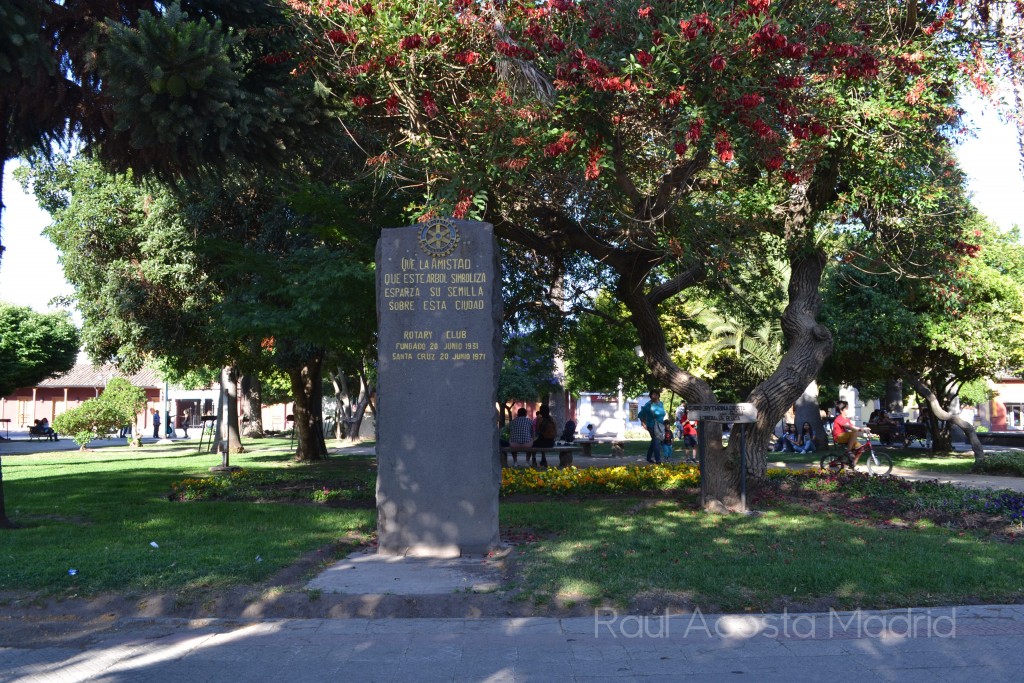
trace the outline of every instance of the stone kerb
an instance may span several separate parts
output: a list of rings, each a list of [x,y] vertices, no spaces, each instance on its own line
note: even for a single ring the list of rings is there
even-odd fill
[[[378,373],[377,488],[379,553],[447,557],[486,552],[498,543],[498,496],[501,476],[498,449],[497,381],[501,360],[501,282],[497,248],[491,224],[436,218],[425,224],[384,230],[377,248]]]

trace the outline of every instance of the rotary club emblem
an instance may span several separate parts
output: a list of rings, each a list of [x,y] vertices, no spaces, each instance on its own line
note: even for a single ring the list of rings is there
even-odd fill
[[[441,218],[434,218],[424,224],[421,228],[418,241],[421,249],[427,254],[433,257],[444,257],[451,253],[458,245],[460,237],[458,230],[452,221]]]

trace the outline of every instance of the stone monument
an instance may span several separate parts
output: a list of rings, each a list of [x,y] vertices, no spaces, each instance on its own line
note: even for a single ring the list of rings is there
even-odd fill
[[[377,246],[378,373],[377,460],[378,553],[445,558],[486,552],[498,543],[498,497],[501,476],[498,443],[497,383],[502,355],[501,332],[502,302],[498,251],[491,224],[441,218],[418,225],[384,230]]]

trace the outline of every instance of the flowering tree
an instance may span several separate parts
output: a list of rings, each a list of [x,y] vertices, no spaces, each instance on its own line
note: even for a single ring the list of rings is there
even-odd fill
[[[545,255],[586,254],[608,271],[638,333],[646,360],[656,380],[692,402],[715,403],[713,387],[670,360],[658,311],[668,299],[697,284],[729,291],[732,263],[771,253],[787,261],[792,272],[782,324],[786,350],[775,372],[749,395],[761,414],[751,434],[753,473],[761,474],[771,427],[814,377],[831,348],[831,333],[817,321],[820,279],[831,244],[821,230],[841,217],[859,230],[877,192],[892,194],[886,208],[912,203],[922,186],[900,187],[897,170],[925,166],[937,142],[936,130],[956,124],[958,112],[953,103],[956,80],[978,73],[967,61],[966,35],[945,3],[789,2],[704,3],[687,0],[591,2],[478,2],[459,0],[431,3],[393,0],[354,5],[336,0],[291,1],[310,38],[296,71],[315,74],[377,170],[420,184],[422,217],[443,213],[490,219],[500,235]],[[709,508],[737,503],[738,454],[721,448],[713,432],[706,476]]]

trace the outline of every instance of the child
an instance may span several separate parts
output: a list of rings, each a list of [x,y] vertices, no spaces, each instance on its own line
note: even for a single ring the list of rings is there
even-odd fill
[[[665,420],[664,424],[665,430],[665,436],[663,442],[663,459],[668,459],[672,456],[673,448],[673,426],[671,420]]]
[[[697,449],[697,430],[692,421],[686,421],[683,425],[683,444],[684,450],[688,452],[687,460],[691,462],[697,462],[697,457],[696,451]]]

